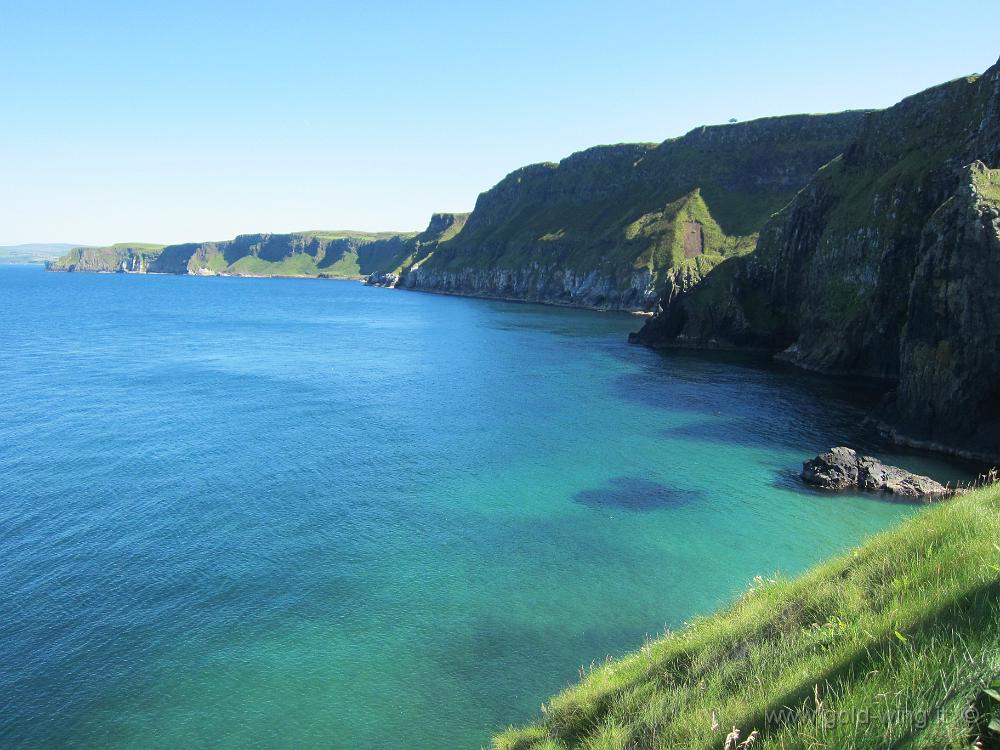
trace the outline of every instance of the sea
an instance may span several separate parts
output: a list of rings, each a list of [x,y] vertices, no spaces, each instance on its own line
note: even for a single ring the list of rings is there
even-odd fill
[[[881,397],[879,385],[803,373],[758,355],[653,351],[626,343],[643,319],[631,315],[371,288],[349,281],[48,273],[38,266],[0,265],[0,746],[7,748],[480,748],[500,729],[537,719],[543,702],[592,666],[728,604],[758,577],[792,576],[915,514],[921,507],[872,496],[811,492],[798,479],[802,461],[834,445],[848,444],[942,480],[966,479],[968,468],[887,445],[864,420]]]

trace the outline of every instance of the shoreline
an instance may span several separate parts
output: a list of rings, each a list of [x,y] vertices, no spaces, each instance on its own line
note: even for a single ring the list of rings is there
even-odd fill
[[[218,277],[227,278],[278,279],[294,279],[328,281],[347,281],[359,283],[363,286],[396,291],[424,293],[445,296],[540,305],[605,313],[621,313],[646,318],[655,315],[650,311],[609,307],[598,307],[566,303],[550,300],[539,300],[487,295],[462,293],[365,283],[368,277],[363,275],[355,276],[267,274],[201,273],[176,273],[166,272],[85,270],[50,268],[46,262],[44,271],[54,273],[84,273],[104,275],[123,275],[146,276],[150,275],[207,278]]]
[[[609,307],[599,307],[580,305],[550,300],[539,300],[481,294],[472,294],[439,290],[380,285],[376,284],[371,285],[365,284],[363,285],[379,288],[444,296],[510,302],[526,304],[534,304],[573,309],[586,310],[603,313],[620,313],[644,317],[651,317],[655,314],[650,311]]]

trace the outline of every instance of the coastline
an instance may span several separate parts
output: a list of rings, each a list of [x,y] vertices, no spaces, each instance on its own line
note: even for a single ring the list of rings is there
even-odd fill
[[[607,313],[622,313],[645,318],[653,317],[654,313],[650,311],[609,307],[598,307],[551,300],[498,296],[383,285],[366,283],[367,276],[361,275],[356,276],[268,274],[242,274],[217,272],[205,273],[182,273],[139,271],[78,270],[50,268],[46,262],[44,271],[54,273],[80,273],[114,275],[152,275],[207,278],[217,277],[230,278],[327,280],[355,282],[367,287],[406,292],[413,292],[474,299],[534,304]]]

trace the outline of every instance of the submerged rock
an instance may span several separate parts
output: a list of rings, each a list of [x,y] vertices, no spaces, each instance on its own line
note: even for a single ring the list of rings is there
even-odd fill
[[[887,493],[910,499],[932,499],[945,497],[955,494],[953,490],[926,476],[918,475],[901,468],[885,464],[875,457],[860,455],[852,449],[840,446],[803,463],[802,478],[807,484],[825,489],[840,490],[855,488],[867,491]]]

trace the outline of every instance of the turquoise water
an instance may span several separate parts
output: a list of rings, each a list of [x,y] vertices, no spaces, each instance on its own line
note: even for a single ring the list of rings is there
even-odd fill
[[[372,289],[345,282],[43,273],[39,268],[0,266],[0,745],[7,747],[142,748],[177,747],[476,748],[497,728],[534,718],[543,699],[575,678],[581,665],[639,646],[644,637],[713,609],[742,590],[754,575],[795,572],[913,514],[915,507],[858,497],[803,492],[793,477],[804,456],[846,441],[910,466],[953,478],[956,469],[891,451],[857,425],[874,393],[743,358],[660,354],[624,343],[639,321],[625,316]]]

